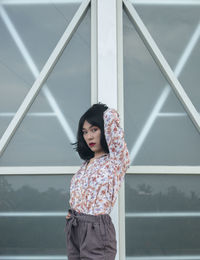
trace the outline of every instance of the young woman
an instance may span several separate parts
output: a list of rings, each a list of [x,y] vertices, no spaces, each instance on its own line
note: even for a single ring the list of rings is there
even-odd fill
[[[116,201],[118,192],[124,177],[126,171],[129,166],[129,155],[124,138],[124,134],[123,130],[120,126],[119,115],[115,109],[108,108],[106,105],[99,103],[94,105],[84,113],[79,122],[76,146],[76,150],[84,161],[79,170],[73,177],[71,181],[70,192],[70,208],[66,217],[66,239],[68,260],[114,260],[116,255],[116,232],[110,216],[111,211]]]

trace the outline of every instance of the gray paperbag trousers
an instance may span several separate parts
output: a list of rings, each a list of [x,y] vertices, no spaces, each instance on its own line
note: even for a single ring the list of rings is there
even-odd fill
[[[100,215],[96,216],[79,213],[72,209],[68,209],[71,216],[69,219],[66,219],[66,225],[65,229],[66,237],[66,241],[68,260],[114,260],[116,255],[117,250],[116,249],[117,245],[116,240],[116,234],[114,226],[111,218],[108,214]]]

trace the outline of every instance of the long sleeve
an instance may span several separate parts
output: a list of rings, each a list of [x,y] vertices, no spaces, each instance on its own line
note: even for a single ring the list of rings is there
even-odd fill
[[[100,157],[94,158],[93,162],[87,167],[87,161],[83,164],[78,172],[72,177],[70,188],[70,206],[77,211],[80,212],[93,215],[106,214],[110,214],[117,198],[118,192],[129,164],[129,155],[126,143],[125,143],[123,130],[120,125],[119,115],[115,109],[108,108],[103,115],[105,136],[109,151],[109,153],[104,154]]]
[[[107,143],[109,151],[110,159],[110,169],[109,184],[110,188],[109,192],[112,205],[113,206],[116,200],[118,192],[125,175],[126,171],[130,164],[129,154],[126,143],[124,139],[124,132],[120,125],[119,115],[117,111],[115,109],[109,108],[104,112],[104,126],[105,136]]]

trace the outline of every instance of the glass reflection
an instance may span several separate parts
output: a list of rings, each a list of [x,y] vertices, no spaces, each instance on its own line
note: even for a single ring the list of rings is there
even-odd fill
[[[199,176],[191,175],[127,175],[125,179],[125,196],[126,200],[125,204],[126,216],[126,256],[149,256],[190,255],[200,254],[200,250],[198,244],[200,237],[198,227],[200,223],[200,207],[199,203],[200,197]],[[177,214],[182,212],[181,216]]]
[[[200,5],[184,5],[178,4],[180,5],[164,5],[160,4],[154,5],[134,5],[137,11],[163,54],[176,74],[185,90],[198,111],[200,111],[200,104],[197,98],[200,96],[200,92],[198,87],[199,77],[198,69],[200,64],[199,62],[200,58],[199,35],[200,37],[200,23],[199,19],[200,9]],[[168,101],[163,108],[164,111],[168,111]]]
[[[5,131],[11,120],[22,102],[51,53],[76,12],[81,2],[61,4],[50,2],[46,4],[38,4],[33,1],[30,5],[29,2],[21,4],[17,1],[13,4],[4,1],[1,5],[0,14],[0,32],[1,36],[0,49],[0,76],[1,80],[0,85],[0,90],[2,94],[0,97],[0,120],[6,118],[5,125],[1,124],[0,127],[0,138],[2,135],[1,133]]]
[[[89,108],[91,100],[90,99],[90,42],[90,9],[88,11],[62,54],[53,70],[35,100],[9,144],[1,158],[0,165],[3,166],[48,166],[76,165],[81,163],[79,156],[73,149],[71,143],[75,142],[76,133],[79,119],[83,111]],[[20,153],[16,152],[20,149]]]
[[[124,12],[123,20],[124,52],[124,87],[125,129],[127,140],[128,148],[130,152],[131,162],[132,165],[200,165],[200,140],[198,131],[191,121],[174,92],[165,79],[139,36],[132,23]],[[166,110],[166,104],[168,104]]]
[[[64,212],[68,207],[69,196],[69,192],[71,176],[34,176],[30,175],[26,176],[0,176],[0,212],[15,212],[26,212],[43,211],[41,212],[50,211],[59,211]]]
[[[69,207],[69,191],[71,176],[56,175],[48,176],[40,175],[42,176],[33,176],[0,176],[0,228],[1,232],[0,241],[0,255],[60,255],[66,255],[65,235],[64,231],[65,223],[65,213]],[[44,216],[40,215],[34,216],[35,211],[37,213],[48,213]],[[61,215],[56,215],[56,213],[64,213]],[[29,212],[29,216],[25,215]],[[18,215],[15,213],[21,213]]]

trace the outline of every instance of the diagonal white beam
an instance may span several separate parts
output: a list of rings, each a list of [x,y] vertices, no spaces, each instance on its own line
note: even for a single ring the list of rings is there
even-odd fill
[[[176,94],[184,106],[186,111],[189,115],[196,127],[199,132],[200,130],[200,116],[177,79],[176,76],[178,76],[182,70],[185,64],[193,49],[196,44],[200,34],[200,23],[197,27],[193,35],[183,53],[175,69],[174,74],[171,69],[165,60],[163,56],[152,38],[136,12],[131,12],[133,7],[129,2],[128,4],[128,13],[131,17],[139,33],[145,44],[149,50],[152,56],[160,68],[165,77],[166,77],[175,91]],[[143,143],[156,119],[168,96],[170,92],[171,88],[167,85],[164,89],[157,101],[148,118],[136,142],[131,150],[130,157],[132,163],[134,161]],[[138,21],[134,21],[132,15],[135,15],[134,19]],[[139,30],[138,27],[142,27]]]
[[[65,48],[82,19],[85,14],[86,13],[90,3],[90,0],[85,0],[80,6],[75,15],[68,26],[61,38],[58,42],[56,46],[40,73],[33,85],[29,91],[25,98],[5,132],[0,141],[0,156],[2,154],[16,130],[19,125],[23,119],[27,112],[43,85],[52,70],[56,64],[58,60]],[[51,100],[51,105],[53,105],[55,113],[60,116],[61,122],[65,124],[65,127],[68,127],[67,121],[63,122],[64,118],[63,114],[59,114],[58,107],[57,108],[53,97],[48,90],[46,94]],[[71,133],[70,139],[73,139],[73,133]],[[1,6],[1,14],[3,9]]]

